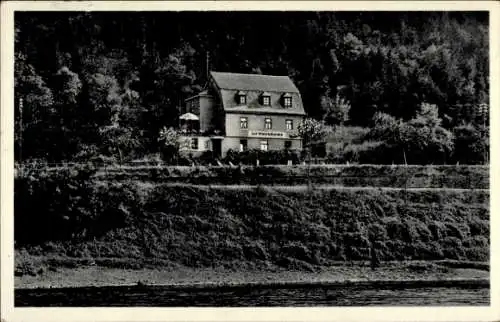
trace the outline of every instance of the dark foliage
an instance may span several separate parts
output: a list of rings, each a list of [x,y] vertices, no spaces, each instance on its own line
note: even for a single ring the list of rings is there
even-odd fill
[[[117,186],[108,187],[98,183],[94,176],[96,169],[86,166],[68,169],[60,169],[56,171],[30,171],[30,169],[23,169],[22,175],[16,176],[14,205],[15,213],[15,239],[17,243],[35,244],[48,240],[85,240],[100,236],[109,230],[131,223],[134,219],[130,213],[131,209],[138,209],[137,193],[131,190],[136,187],[125,184]]]
[[[210,266],[225,262],[267,261],[288,267],[311,270],[313,265],[320,265],[332,260],[370,260],[370,246],[377,250],[377,260],[428,259],[487,260],[489,240],[489,194],[485,191],[382,191],[377,189],[363,190],[288,190],[265,188],[216,189],[142,184],[100,183],[96,189],[88,189],[89,180],[78,180],[75,176],[51,174],[39,177],[32,175],[19,181],[16,194],[24,196],[23,203],[16,204],[15,246],[34,254],[49,254],[82,258],[132,258],[165,260],[190,266]],[[55,192],[60,182],[72,184],[79,181],[79,186],[65,195]],[[20,274],[31,274],[29,267],[20,268]]]

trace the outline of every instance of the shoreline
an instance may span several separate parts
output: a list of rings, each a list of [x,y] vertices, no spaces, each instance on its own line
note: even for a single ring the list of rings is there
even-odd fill
[[[473,268],[459,268],[436,266],[422,270],[416,271],[402,264],[398,266],[383,266],[374,271],[367,267],[340,266],[322,267],[312,272],[274,268],[270,269],[247,269],[203,268],[180,267],[160,268],[146,268],[135,270],[93,266],[74,268],[59,268],[55,271],[48,271],[43,274],[35,276],[16,276],[14,280],[14,289],[18,290],[27,289],[45,289],[99,287],[160,287],[177,289],[194,288],[228,288],[263,287],[267,288],[278,287],[282,288],[291,287],[295,288],[306,287],[376,286],[376,285],[392,287],[404,284],[408,285],[449,286],[486,285],[490,283],[490,271]]]
[[[470,286],[479,287],[490,287],[490,279],[481,278],[471,279],[452,278],[450,279],[418,279],[396,280],[356,280],[334,281],[321,281],[299,282],[292,281],[282,282],[271,282],[267,283],[263,282],[239,283],[240,282],[224,283],[200,283],[190,284],[186,283],[174,284],[164,284],[160,283],[150,284],[105,284],[81,286],[46,287],[34,286],[14,287],[15,290],[57,289],[100,288],[140,287],[151,288],[166,288],[174,290],[205,289],[231,289],[255,287],[272,289],[273,288],[304,288],[325,287],[323,288],[354,286],[357,287],[363,286],[368,287],[399,287],[403,288],[424,287],[466,287]]]

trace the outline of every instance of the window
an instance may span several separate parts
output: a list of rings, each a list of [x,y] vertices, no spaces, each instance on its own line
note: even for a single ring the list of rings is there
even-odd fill
[[[241,106],[242,105],[246,104],[246,95],[241,94],[239,95],[238,96],[238,102]]]
[[[290,149],[292,146],[292,141],[285,141],[284,144],[285,149]]]
[[[288,108],[292,106],[292,98],[290,97],[284,97],[284,107],[287,107]]]
[[[286,122],[286,130],[293,130],[293,120],[291,120],[287,119]]]
[[[241,117],[240,120],[240,128],[243,129],[247,129],[248,127],[248,118],[246,117]]]
[[[268,141],[266,140],[261,140],[260,143],[260,149],[263,151],[267,151],[268,149]]]
[[[192,138],[191,141],[191,149],[194,150],[198,150],[198,138]]]
[[[240,140],[240,152],[246,151],[247,149],[247,144],[248,146],[247,140]]]
[[[272,129],[272,122],[271,118],[266,118],[265,121],[265,129]]]
[[[263,96],[262,99],[262,104],[265,106],[269,106],[270,104],[270,96]]]

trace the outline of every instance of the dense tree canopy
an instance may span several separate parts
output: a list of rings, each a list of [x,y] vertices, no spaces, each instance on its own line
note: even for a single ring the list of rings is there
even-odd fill
[[[289,75],[300,89],[308,116],[333,124],[372,126],[375,114],[380,113],[408,123],[412,128],[439,129],[433,132],[439,141],[450,133],[459,133],[461,149],[471,144],[468,134],[474,137],[488,126],[487,110],[478,108],[489,101],[488,17],[486,13],[430,12],[399,13],[395,12],[320,12],[183,12],[153,12],[115,13],[107,12],[56,13],[16,12],[16,37],[16,146],[19,151],[22,136],[22,158],[44,158],[56,161],[73,159],[91,152],[125,158],[159,150],[158,134],[162,128],[176,125],[179,109],[184,99],[203,88],[206,82],[206,56],[208,52],[210,69],[220,71]],[[442,124],[422,126],[422,103],[432,104]]]

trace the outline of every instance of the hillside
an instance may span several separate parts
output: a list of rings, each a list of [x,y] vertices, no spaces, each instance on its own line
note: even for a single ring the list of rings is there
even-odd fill
[[[374,245],[381,260],[428,260],[451,259],[475,261],[488,261],[489,229],[489,192],[484,190],[456,191],[452,189],[407,191],[399,189],[342,189],[292,189],[260,186],[256,188],[241,186],[235,188],[188,185],[181,186],[158,183],[129,182],[123,183],[102,182],[90,187],[80,186],[56,196],[50,191],[51,199],[39,191],[32,192],[16,205],[15,232],[18,269],[22,272],[31,255],[42,255],[46,258],[93,259],[102,265],[139,268],[148,263],[156,267],[173,263],[191,267],[276,265],[292,269],[309,270],[317,266],[327,266],[336,261],[370,260],[370,248]],[[51,182],[45,182],[44,187],[51,188]],[[15,193],[27,193],[19,189]]]

